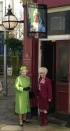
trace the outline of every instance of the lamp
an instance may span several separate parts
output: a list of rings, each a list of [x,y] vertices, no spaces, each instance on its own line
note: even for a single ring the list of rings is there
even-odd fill
[[[6,31],[8,31],[12,30],[17,26],[18,22],[16,16],[12,13],[12,9],[10,8],[10,4],[8,10],[8,11],[5,15],[2,21],[2,25],[5,27],[4,36],[4,40],[6,40]],[[6,90],[5,94],[7,97],[8,93],[7,82],[7,52],[6,41],[4,41],[4,88],[6,89],[5,92]],[[22,22],[22,21],[21,20],[21,22]]]
[[[10,4],[8,10],[8,11],[4,17],[2,21],[2,23],[5,28],[5,29],[10,30],[12,30],[17,26],[18,22],[17,18],[16,17],[12,12],[12,9],[10,8]]]
[[[2,25],[3,25],[5,29],[4,34],[4,40],[6,40],[6,32],[9,31],[13,30],[17,25],[19,23],[24,23],[24,20],[22,20],[18,21],[16,17],[12,12],[12,9],[10,8],[10,4],[8,10],[8,11],[5,15],[2,21]],[[6,41],[4,41],[4,86],[6,90],[5,89],[6,93],[5,95],[7,96],[8,94],[7,81],[7,50]]]

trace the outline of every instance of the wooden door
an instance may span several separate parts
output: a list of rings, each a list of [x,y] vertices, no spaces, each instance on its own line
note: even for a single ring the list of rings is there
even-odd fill
[[[70,45],[69,47],[69,41],[57,41],[56,46],[56,112],[63,113],[68,113],[68,107],[69,99],[68,101],[69,97],[69,82],[68,84],[69,78],[68,79],[69,75],[69,49]]]

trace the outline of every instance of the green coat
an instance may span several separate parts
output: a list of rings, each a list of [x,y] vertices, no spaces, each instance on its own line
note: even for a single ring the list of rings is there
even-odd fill
[[[30,106],[29,95],[29,91],[23,91],[23,88],[30,87],[31,87],[31,81],[29,77],[27,76],[18,76],[15,82],[16,95],[15,104],[15,112],[19,114],[23,114],[29,112],[30,112]]]

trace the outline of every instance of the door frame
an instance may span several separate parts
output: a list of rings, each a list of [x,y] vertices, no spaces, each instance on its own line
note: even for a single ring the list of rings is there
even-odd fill
[[[57,36],[59,35],[56,35],[52,36],[48,36],[48,38],[46,39],[39,39],[38,52],[38,70],[41,66],[41,56],[42,56],[41,43],[43,41],[49,41],[54,42],[62,40],[70,40],[70,35],[61,35]],[[56,90],[56,86],[55,89]],[[55,91],[55,92],[56,92],[57,91]],[[56,104],[56,103],[55,102],[55,104]],[[55,110],[56,110],[56,109],[55,108]]]
[[[51,35],[50,37],[50,35],[46,38],[40,38],[38,44],[38,70],[41,66],[41,53],[42,55],[41,50],[41,41],[52,41],[53,42],[57,40],[70,40],[70,35]]]

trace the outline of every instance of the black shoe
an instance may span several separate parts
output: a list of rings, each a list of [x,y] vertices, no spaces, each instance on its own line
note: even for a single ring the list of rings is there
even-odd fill
[[[29,123],[31,122],[27,120],[23,120],[23,123]]]

